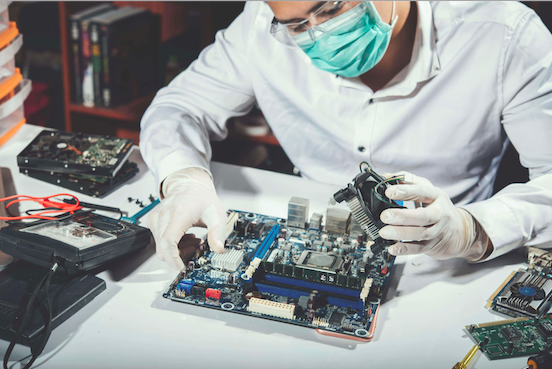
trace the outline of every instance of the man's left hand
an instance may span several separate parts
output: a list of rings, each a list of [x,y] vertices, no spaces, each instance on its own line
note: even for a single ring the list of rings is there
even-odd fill
[[[384,194],[391,199],[403,201],[413,201],[424,205],[415,209],[388,209],[382,212],[380,219],[388,225],[380,230],[380,236],[385,239],[403,241],[390,247],[389,252],[393,255],[405,255],[425,253],[437,259],[447,259],[457,257],[462,257],[472,261],[478,261],[487,256],[492,248],[488,237],[482,228],[469,212],[454,205],[447,194],[442,190],[432,185],[429,180],[404,172],[394,174],[394,176],[404,174],[407,182],[412,184],[401,184],[390,186]]]

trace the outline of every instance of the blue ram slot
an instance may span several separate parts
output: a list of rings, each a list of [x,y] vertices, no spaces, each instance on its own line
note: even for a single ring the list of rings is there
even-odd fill
[[[254,255],[253,259],[256,257],[263,259],[270,247],[273,243],[275,239],[280,232],[280,226],[278,225],[274,225],[269,233],[261,244],[257,249],[256,253]]]
[[[302,296],[309,296],[308,292],[299,291],[285,288],[268,285],[260,283],[256,283],[256,286],[260,292],[275,294],[276,295],[299,299]],[[335,297],[328,296],[326,298],[329,304],[335,306],[346,308],[350,307],[357,310],[363,310],[364,306],[362,300],[358,299],[358,301],[353,301],[342,299]]]
[[[286,284],[294,286],[303,287],[317,290],[340,294],[353,297],[360,297],[360,291],[339,287],[337,286],[319,283],[296,279],[281,276],[266,274],[265,277],[267,280],[279,283]]]

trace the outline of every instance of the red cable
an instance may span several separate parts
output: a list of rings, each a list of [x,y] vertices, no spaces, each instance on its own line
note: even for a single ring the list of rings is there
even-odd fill
[[[62,193],[45,197],[37,197],[25,195],[15,195],[3,198],[0,198],[0,203],[11,200],[6,206],[7,209],[14,204],[26,201],[33,201],[38,203],[43,206],[44,206],[45,210],[35,214],[25,216],[9,217],[0,217],[0,220],[13,220],[34,219],[55,220],[58,218],[54,217],[44,216],[44,214],[59,213],[67,213],[72,214],[76,211],[82,209],[83,207],[79,205],[79,201],[78,198],[70,194]],[[62,202],[52,201],[51,198],[58,196],[68,196],[76,200],[76,204],[69,204]],[[58,209],[51,209],[56,208]]]

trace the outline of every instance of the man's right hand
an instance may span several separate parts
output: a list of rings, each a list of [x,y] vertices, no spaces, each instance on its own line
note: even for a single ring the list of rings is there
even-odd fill
[[[216,193],[212,179],[206,171],[200,168],[188,168],[176,172],[168,176],[163,182],[162,191],[165,197],[156,208],[152,211],[147,219],[147,226],[152,231],[156,244],[156,252],[159,259],[166,261],[169,266],[176,271],[184,270],[184,265],[178,246],[182,238],[192,226],[206,226],[208,230],[208,242],[211,250],[218,253],[224,252],[225,235],[227,218],[226,213]]]

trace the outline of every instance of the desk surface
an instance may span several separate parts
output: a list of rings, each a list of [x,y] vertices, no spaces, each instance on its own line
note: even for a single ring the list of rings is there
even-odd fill
[[[85,368],[238,368],[356,368],[452,368],[474,345],[462,330],[465,325],[505,319],[484,310],[486,300],[510,273],[522,265],[524,258],[516,254],[507,255],[486,263],[471,265],[462,260],[437,261],[425,256],[399,257],[382,307],[374,340],[368,344],[322,336],[310,329],[178,303],[164,299],[161,295],[175,275],[166,265],[155,257],[153,244],[147,248],[109,266],[97,275],[107,282],[107,290],[54,331],[41,357],[36,361],[35,366],[42,369]],[[311,199],[310,211],[324,213],[329,196],[335,192],[335,187],[296,177],[254,169],[213,163],[212,168],[218,193],[225,207],[283,217],[287,217],[287,202],[292,195]],[[40,127],[27,125],[0,149],[0,164],[3,168],[3,178],[9,192],[40,196],[68,191],[19,174],[15,157],[40,131]],[[128,196],[145,200],[156,191],[152,174],[147,169],[139,153],[136,149],[130,158],[139,165],[140,173],[116,192],[100,200],[75,193],[81,200],[118,206],[132,214],[140,208],[127,201]],[[527,358],[491,362],[479,354],[474,368],[523,368]],[[11,360],[21,360],[30,354],[29,348],[17,345]],[[7,349],[7,342],[0,340],[0,355]]]

